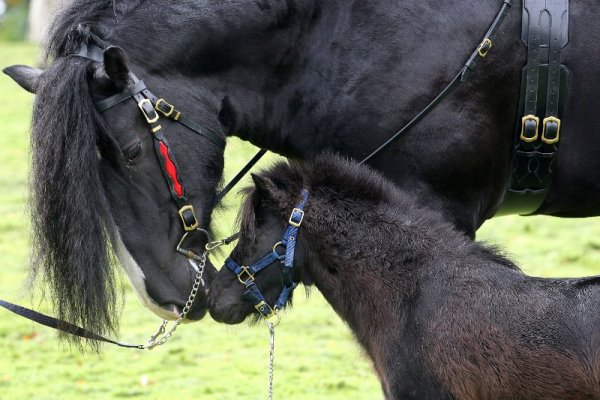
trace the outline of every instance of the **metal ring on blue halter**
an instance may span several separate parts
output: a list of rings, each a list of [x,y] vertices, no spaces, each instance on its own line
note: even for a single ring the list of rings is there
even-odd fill
[[[272,314],[264,320],[264,322],[269,328],[273,328],[277,326],[278,326],[281,321],[281,316],[278,309],[274,308],[271,310],[273,310]],[[271,320],[272,317],[276,316],[276,319],[273,323]]]
[[[282,243],[284,242],[279,241],[281,242],[274,243],[276,244],[273,247],[273,252],[277,254],[278,255],[280,254],[277,251],[277,247],[280,246],[281,246],[285,248],[288,247]]]

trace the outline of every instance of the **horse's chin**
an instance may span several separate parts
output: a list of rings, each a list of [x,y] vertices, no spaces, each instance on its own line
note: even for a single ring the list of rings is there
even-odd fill
[[[189,292],[182,293],[176,297],[169,298],[168,301],[161,302],[154,299],[147,287],[146,277],[142,269],[126,249],[122,241],[118,237],[114,244],[117,256],[123,268],[138,299],[144,307],[160,318],[166,320],[177,320],[185,306],[191,291],[198,269],[198,264],[187,259],[181,255],[175,253],[173,263],[170,268],[188,269],[189,278]],[[207,293],[206,289],[201,287],[197,293],[193,305],[186,315],[184,323],[194,322],[203,318],[207,312]],[[207,287],[211,277],[215,272],[214,266],[207,260],[204,271],[203,278]]]
[[[215,308],[209,307],[209,312],[211,316],[216,322],[223,323],[231,325],[235,325],[244,322],[248,315],[248,314],[242,311],[237,311],[232,307],[228,309],[224,310],[219,310]]]

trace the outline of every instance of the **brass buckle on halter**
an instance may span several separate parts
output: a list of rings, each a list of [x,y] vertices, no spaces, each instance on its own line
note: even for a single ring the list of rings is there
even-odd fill
[[[145,118],[148,123],[151,124],[155,123],[159,120],[159,116],[154,109],[150,100],[145,98],[138,103],[138,106]],[[149,114],[153,112],[153,115]]]
[[[188,205],[183,206],[178,212],[179,216],[183,223],[184,229],[186,231],[194,231],[199,225],[199,223],[195,215],[194,209],[193,206],[188,204]],[[189,223],[187,222],[184,214],[189,211],[190,211],[193,218],[193,219],[194,220]]]
[[[558,142],[560,138],[561,120],[555,117],[546,117],[543,121],[543,130],[541,138],[542,141],[547,144],[554,144]],[[550,138],[546,137],[546,132],[551,130],[555,131],[554,136]],[[549,124],[555,124],[555,126],[549,126]]]
[[[240,271],[237,275],[237,277],[238,281],[244,285],[247,285],[248,282],[254,281],[254,276],[250,273],[249,269],[250,268],[246,266],[242,266],[242,271]],[[248,278],[244,279],[243,280],[244,274],[246,274]]]
[[[492,46],[493,46],[493,42],[489,38],[485,38],[481,43],[478,48],[477,51],[480,57],[485,58]]]
[[[265,302],[266,301],[261,301],[261,302],[256,305],[255,304],[255,308],[262,316],[263,314],[264,318],[269,319],[277,315],[276,311]]]
[[[161,98],[156,101],[155,105],[155,109],[160,112],[166,117],[170,117],[174,112],[175,111],[175,107],[163,99]],[[167,111],[163,110],[160,105],[164,105],[167,109]]]
[[[288,221],[289,224],[294,227],[300,227],[302,223],[304,216],[304,211],[300,209],[296,208],[295,207],[292,211],[292,212]],[[300,213],[300,217],[299,221],[294,221],[294,216],[296,213]]]
[[[536,141],[538,137],[539,118],[533,115],[527,115],[522,118],[522,127],[520,137],[521,140],[528,143]],[[528,136],[527,133],[531,133],[534,132],[534,134]]]

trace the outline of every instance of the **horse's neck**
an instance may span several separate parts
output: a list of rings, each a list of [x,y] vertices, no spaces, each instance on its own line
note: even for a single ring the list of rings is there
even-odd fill
[[[494,4],[465,0],[453,3],[452,7],[438,0],[428,0],[421,2],[405,1],[400,7],[397,1],[379,0],[366,2],[332,2],[321,6],[320,14],[301,34],[277,70],[268,70],[262,90],[248,102],[233,98],[236,117],[232,134],[259,146],[287,156],[298,156],[302,158],[324,148],[331,148],[358,158],[375,148],[416,114],[415,104],[422,108],[426,103],[421,99],[431,99],[460,69],[493,19],[498,7]],[[467,18],[475,5],[478,9],[477,18]]]
[[[423,109],[456,75],[482,38],[500,8],[501,1],[464,0],[448,3],[437,0],[407,1],[378,0],[374,1],[340,2],[334,6],[324,6],[320,16],[291,49],[282,68],[266,70],[263,88],[250,96],[230,97],[231,103],[226,109],[228,131],[258,146],[289,157],[305,159],[327,149],[361,160],[387,140]],[[509,151],[518,99],[517,92],[521,61],[516,46],[517,40],[495,42],[493,58],[486,58],[466,82],[405,136],[379,154],[370,164],[396,184],[419,196],[421,204],[444,211],[448,220],[470,235],[494,212],[504,192],[505,178],[509,170]],[[518,38],[519,20],[514,15],[503,26],[498,36]],[[478,190],[455,191],[441,183],[454,179],[455,186],[473,187],[473,182],[484,182],[487,186]],[[477,136],[477,145],[473,145],[472,138],[485,128],[485,134]]]

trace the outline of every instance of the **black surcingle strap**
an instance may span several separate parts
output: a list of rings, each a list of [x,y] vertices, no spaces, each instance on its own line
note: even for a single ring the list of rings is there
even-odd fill
[[[561,117],[566,106],[569,72],[567,68],[561,64],[561,50],[568,44],[569,12],[569,0],[523,0],[522,40],[527,47],[527,63],[522,72],[521,94],[519,104],[519,112],[513,148],[511,175],[508,190],[501,208],[496,215],[517,214],[532,214],[542,205],[551,186],[557,157],[561,130]]]

